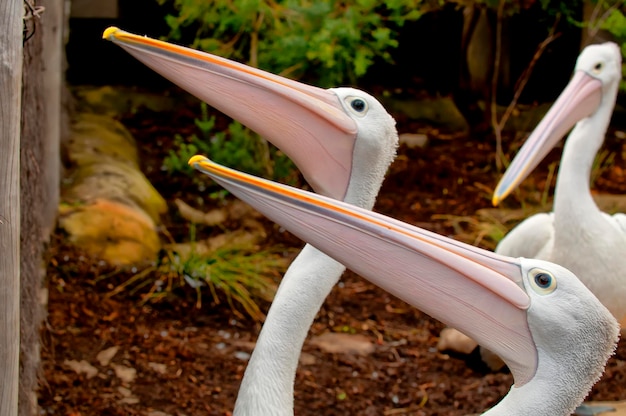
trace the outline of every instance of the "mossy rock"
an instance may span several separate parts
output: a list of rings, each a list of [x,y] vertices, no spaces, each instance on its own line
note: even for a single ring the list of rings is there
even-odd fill
[[[69,175],[64,179],[59,219],[59,224],[69,235],[70,242],[82,248],[91,254],[113,264],[126,265],[156,260],[161,244],[155,225],[160,223],[160,216],[167,211],[167,203],[140,170],[136,141],[124,126],[109,116],[89,113],[84,113],[73,116],[71,136],[65,143],[65,155],[70,164]]]
[[[80,166],[105,162],[110,159],[132,166],[139,170],[139,158],[136,143],[133,137],[123,125],[110,117],[88,113],[81,113],[73,117],[70,136],[65,145],[67,157],[71,165]]]
[[[82,205],[74,205],[62,204],[60,208],[59,226],[69,234],[71,243],[81,248],[92,255],[115,265],[124,265],[139,264],[156,261],[161,245],[154,222],[141,210],[116,201],[98,199],[88,204]]]
[[[143,92],[131,87],[115,86],[116,87],[106,86],[78,86],[72,88],[72,92],[76,99],[76,103],[78,111],[85,111],[114,116],[121,114],[134,112],[139,108],[143,107],[156,112],[174,109],[182,105],[194,105],[199,106],[199,100],[189,94],[170,94],[166,91],[157,93]]]
[[[156,223],[160,223],[160,215],[167,211],[167,205],[165,200],[138,169],[116,160],[110,160],[102,163],[85,165],[76,169],[65,182],[70,186],[63,191],[63,200],[68,203],[87,202],[99,199],[107,199],[126,203],[130,206],[137,206],[144,210]]]

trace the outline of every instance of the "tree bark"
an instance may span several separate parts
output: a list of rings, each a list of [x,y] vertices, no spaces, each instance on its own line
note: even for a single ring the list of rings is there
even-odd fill
[[[461,40],[459,59],[459,73],[458,82],[454,87],[452,96],[455,104],[468,123],[471,135],[483,135],[490,132],[490,114],[488,102],[491,96],[491,80],[493,68],[493,37],[487,9],[473,5],[463,8],[463,28]],[[483,102],[483,108],[479,105]]]
[[[67,127],[69,123],[63,102],[63,96],[65,91],[64,74],[65,59],[64,54],[64,26],[66,21],[64,10],[65,0],[45,0],[45,12],[42,18],[43,40],[43,81],[44,111],[46,115],[44,123],[44,162],[43,166],[46,196],[46,204],[44,214],[44,234],[49,235],[55,226],[58,209],[61,171],[61,162],[60,149],[61,137],[67,134]]]

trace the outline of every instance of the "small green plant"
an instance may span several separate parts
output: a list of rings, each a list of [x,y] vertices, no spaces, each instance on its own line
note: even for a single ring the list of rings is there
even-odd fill
[[[194,135],[190,136],[186,141],[182,136],[177,134],[174,138],[174,149],[170,150],[163,162],[163,166],[166,171],[171,174],[183,173],[189,176],[194,175],[194,169],[188,164],[188,160],[193,156],[199,154],[208,154],[206,143],[200,140]]]
[[[603,149],[595,157],[591,172],[590,182],[590,186],[593,187],[596,181],[606,170],[611,168],[615,164],[615,160],[616,154],[608,149]]]
[[[550,189],[551,191],[553,181],[555,182],[558,174],[558,170],[559,162],[555,161],[550,163],[548,167],[548,173],[543,191],[541,194],[541,198],[539,204],[541,206],[548,206],[550,199]]]
[[[214,132],[215,122],[215,116],[209,117],[206,103],[201,103],[201,118],[194,120],[199,132],[186,138],[176,134],[174,141],[174,149],[170,150],[163,162],[163,168],[171,174],[183,173],[197,179],[197,173],[188,165],[188,161],[193,155],[200,154],[206,155],[216,162],[232,168],[256,175],[285,182],[289,184],[295,184],[297,176],[295,166],[281,151],[272,146],[264,139],[237,121],[230,123],[227,130],[222,132]]]
[[[223,132],[215,134],[208,143],[208,154],[211,159],[218,163],[249,173],[257,175],[268,176],[272,172],[267,141],[259,137],[257,134],[246,128],[238,122],[234,121],[228,127],[227,134]]]
[[[196,291],[196,307],[201,307],[203,290],[207,292],[217,305],[225,300],[233,311],[240,316],[239,307],[249,316],[256,320],[262,320],[264,316],[255,300],[271,301],[275,292],[277,280],[286,269],[287,261],[272,251],[257,251],[253,249],[239,247],[228,247],[219,249],[209,255],[203,255],[193,251],[184,256],[174,252],[168,252],[158,270],[162,274],[146,297],[157,299],[177,287],[189,287]]]
[[[189,166],[188,161],[193,155],[202,154],[208,155],[211,150],[210,142],[211,138],[211,133],[215,125],[215,116],[208,117],[208,104],[201,102],[201,114],[200,118],[193,120],[200,133],[201,138],[194,134],[185,139],[180,135],[175,135],[174,140],[174,148],[169,150],[168,154],[163,161],[163,167],[168,173],[172,174],[183,173],[191,177],[195,174],[193,168]]]

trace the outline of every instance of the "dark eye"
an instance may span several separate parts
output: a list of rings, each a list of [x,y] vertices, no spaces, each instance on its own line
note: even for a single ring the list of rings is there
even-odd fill
[[[353,100],[352,99],[351,106],[354,110],[358,112],[362,112],[365,111],[366,107],[367,107],[365,101],[364,101],[361,99],[358,98]]]
[[[602,71],[603,67],[603,62],[597,62],[593,68],[593,72],[595,73],[598,73]]]
[[[363,117],[367,114],[368,110],[368,104],[366,100],[357,96],[348,96],[344,98],[345,105],[346,104],[351,112],[356,116]]]
[[[539,273],[535,275],[535,282],[539,287],[544,289],[549,287],[552,281],[552,276],[551,276],[546,273]]]
[[[551,293],[555,290],[557,286],[557,282],[555,277],[550,272],[540,269],[536,268],[529,271],[529,277],[530,285],[536,293],[542,295],[546,295]]]

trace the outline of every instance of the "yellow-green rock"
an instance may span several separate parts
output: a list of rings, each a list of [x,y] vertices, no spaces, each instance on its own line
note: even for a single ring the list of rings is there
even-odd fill
[[[121,163],[128,164],[138,169],[139,165],[137,148],[135,140],[123,125],[110,117],[88,113],[81,113],[73,117],[70,136],[66,142],[66,150],[67,158],[72,165],[79,166],[101,163],[106,159],[111,159]]]
[[[135,141],[123,125],[110,117],[96,114],[76,114],[73,119],[71,134],[65,144],[65,152],[68,170],[63,182],[62,199],[58,225],[68,233],[70,242],[80,247],[89,253],[112,264],[125,265],[156,261],[161,245],[156,225],[160,223],[160,216],[167,211],[167,203],[139,169],[138,154]]]
[[[139,107],[144,107],[153,111],[160,111],[169,110],[182,105],[192,105],[199,106],[199,101],[194,97],[188,94],[179,94],[171,95],[161,92],[157,93],[143,92],[133,88],[117,86],[114,88],[110,86],[102,86],[98,87],[90,86],[80,86],[72,88],[72,92],[77,100],[76,106],[79,112],[90,112],[114,116],[118,114],[130,113],[136,111]]]
[[[161,246],[153,220],[141,210],[116,201],[98,199],[88,204],[72,206],[65,204],[61,205],[59,219],[59,226],[67,232],[71,243],[81,248],[87,252],[112,264],[119,265],[139,264],[154,261]]]
[[[167,208],[166,202],[138,168],[113,159],[107,159],[97,163],[79,166],[65,182],[70,186],[63,191],[63,200],[70,203],[89,201],[97,199],[109,199],[140,207],[153,219],[155,223],[160,223],[160,215],[166,212]]]

